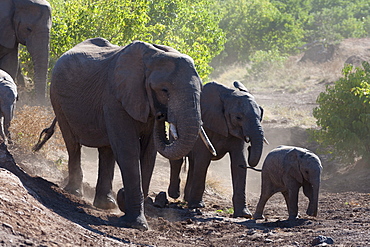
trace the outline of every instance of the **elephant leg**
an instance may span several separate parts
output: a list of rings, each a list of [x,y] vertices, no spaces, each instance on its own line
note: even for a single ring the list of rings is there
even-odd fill
[[[99,162],[98,179],[97,183],[95,196],[93,205],[99,208],[106,209],[112,209],[116,208],[116,201],[113,194],[112,189],[112,183],[114,175],[114,171],[115,161],[112,149],[108,146],[106,147],[102,147],[98,148],[99,156]]]
[[[3,141],[5,142],[6,140],[4,132],[4,118],[2,113],[0,113],[0,135]]]
[[[271,196],[275,193],[274,188],[274,186],[270,179],[266,174],[262,173],[261,193],[259,200],[257,204],[255,212],[253,215],[253,219],[264,219],[263,213],[266,203]]]
[[[231,164],[232,181],[233,187],[233,195],[232,199],[233,203],[234,211],[233,217],[240,217],[251,218],[252,214],[247,207],[246,202],[246,183],[247,169],[243,168],[247,166],[246,159],[244,155],[246,152],[242,150],[236,150],[237,152],[230,152]]]
[[[188,202],[188,207],[191,208],[201,208],[205,207],[205,205],[202,199],[205,188],[206,178],[207,171],[210,164],[211,159],[202,159],[194,158],[194,160],[192,163],[189,159],[189,169],[193,166],[193,170],[190,182],[191,183],[191,187],[190,192],[186,197],[186,201]],[[206,150],[206,154],[210,153],[208,152],[210,151]]]
[[[68,123],[63,114],[58,114],[58,121],[67,150],[69,158],[68,159],[68,182],[64,189],[68,192],[75,195],[79,196],[83,196],[83,188],[82,184],[83,178],[83,174],[81,166],[81,144],[76,141],[76,137],[73,134],[70,128]]]
[[[148,196],[151,178],[153,173],[157,151],[154,145],[153,137],[154,136],[150,135],[141,138],[141,147],[140,162],[141,166],[142,186],[144,198]]]
[[[104,115],[106,122],[107,134],[116,160],[120,169],[123,183],[124,185],[124,190],[120,190],[125,194],[120,196],[124,200],[124,205],[119,205],[120,208],[124,208],[125,214],[121,219],[121,225],[125,227],[129,227],[138,229],[147,230],[148,226],[144,213],[144,197],[142,187],[140,159],[140,138],[138,131],[139,123],[133,119],[131,117],[127,112],[123,110],[119,102],[113,99],[104,106]]]
[[[297,219],[298,215],[298,202],[299,186],[290,186],[290,188],[288,188],[288,192],[289,196],[288,207],[289,216],[288,220],[293,220]]]
[[[13,79],[14,80],[16,80],[17,76],[18,66],[18,43],[15,48],[10,49],[4,48],[6,49],[5,53],[7,54],[3,56],[0,61],[0,68],[8,73]]]
[[[8,144],[12,144],[11,135],[9,131],[10,126],[12,117],[12,106],[8,106],[4,111],[3,117],[4,115],[3,123],[3,127],[5,136],[7,139]]]
[[[180,174],[182,165],[184,161],[184,158],[182,158],[178,160],[170,160],[170,183],[168,189],[168,193],[170,197],[175,199],[179,198],[180,194],[180,181],[181,183]]]
[[[282,193],[284,197],[287,207],[288,212],[290,211],[290,207],[289,209],[290,206],[289,201],[290,201],[289,199],[289,195],[288,191],[282,191]]]
[[[187,176],[184,191],[184,199],[187,203],[189,201],[190,197],[190,195],[192,187],[192,182],[194,178],[194,159],[191,153],[188,159],[188,161],[189,163]]]

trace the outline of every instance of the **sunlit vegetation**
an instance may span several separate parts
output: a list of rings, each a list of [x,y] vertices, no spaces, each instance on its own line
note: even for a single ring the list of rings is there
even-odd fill
[[[320,141],[326,147],[340,155],[340,157],[352,160],[359,157],[369,158],[370,148],[370,65],[364,61],[363,68],[357,68],[354,70],[352,66],[347,66],[343,71],[343,77],[336,81],[334,85],[327,86],[326,91],[320,94],[317,100],[319,106],[315,108],[313,113],[318,125],[321,128],[315,132],[316,140]]]

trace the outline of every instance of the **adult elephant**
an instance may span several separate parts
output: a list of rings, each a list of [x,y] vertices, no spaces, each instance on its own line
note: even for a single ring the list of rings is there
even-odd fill
[[[122,226],[144,229],[148,227],[144,214],[143,199],[147,196],[157,151],[169,159],[177,159],[185,155],[190,151],[198,137],[198,133],[201,127],[200,102],[201,82],[191,58],[170,47],[136,41],[124,47],[114,46],[101,37],[84,41],[65,53],[57,62],[53,70],[50,91],[51,102],[67,148],[68,154],[69,181],[65,189],[75,194],[82,194],[81,145],[98,148],[99,156],[99,170],[94,205],[101,208],[111,208],[116,207],[112,192],[112,182],[115,162],[116,160],[120,168],[124,186],[125,200],[121,208],[125,208],[125,214],[122,219]],[[166,120],[177,140],[169,142],[166,136],[165,127]],[[46,130],[46,139],[50,137],[55,125],[55,119],[52,126]]]
[[[189,167],[185,190],[184,198],[188,203],[188,207],[193,208],[199,208],[204,207],[204,203],[202,199],[205,187],[206,174],[211,160],[220,160],[226,153],[230,154],[233,189],[233,195],[234,217],[252,217],[246,205],[246,198],[245,194],[246,182],[246,170],[247,164],[253,167],[257,165],[261,157],[264,139],[264,133],[261,125],[263,110],[256,102],[254,98],[242,84],[238,81],[234,82],[235,89],[229,88],[215,82],[207,83],[202,90],[201,101],[201,107],[203,124],[205,131],[216,151],[218,155],[214,156],[210,153],[202,142],[199,139],[192,150],[187,156],[189,160]],[[171,168],[170,184],[168,190],[169,196],[173,198],[178,198],[180,194],[179,189],[180,180],[179,175],[184,158],[176,160],[170,160]],[[248,159],[245,155],[248,148],[249,154]],[[250,141],[251,146],[247,147]]]
[[[45,98],[49,53],[49,36],[51,25],[51,9],[49,3],[44,0],[2,0],[0,3],[0,68],[6,71],[13,79],[17,78],[17,73],[20,73],[18,62],[18,48],[19,44],[25,45],[32,58],[34,67],[34,81],[36,96],[42,102]]]
[[[304,148],[289,146],[279,146],[271,151],[267,156],[262,167],[262,175],[261,194],[253,218],[256,219],[263,219],[263,213],[264,207],[268,199],[274,194],[278,192],[282,193],[286,201],[289,214],[289,220],[293,220],[297,218],[298,214],[298,196],[300,187],[303,187],[303,191],[309,200],[309,204],[306,213],[311,216],[317,216],[318,208],[319,189],[320,185],[322,168],[321,162],[318,156],[312,152]]]

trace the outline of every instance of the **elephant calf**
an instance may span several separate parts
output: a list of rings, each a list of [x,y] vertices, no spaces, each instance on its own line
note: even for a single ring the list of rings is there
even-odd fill
[[[306,149],[297,147],[287,146],[279,146],[271,151],[267,156],[262,167],[262,181],[260,198],[253,216],[254,219],[263,219],[263,209],[268,199],[274,194],[278,192],[282,193],[286,201],[289,214],[289,220],[296,219],[298,214],[298,196],[299,190],[303,185],[303,191],[309,200],[309,205],[306,214],[312,216],[317,216],[318,206],[318,199],[321,176],[322,168],[321,162],[317,155]]]
[[[11,76],[6,72],[0,69],[0,126],[0,134],[4,142],[12,143],[11,136],[9,131],[10,123],[13,117],[17,98],[17,88]]]

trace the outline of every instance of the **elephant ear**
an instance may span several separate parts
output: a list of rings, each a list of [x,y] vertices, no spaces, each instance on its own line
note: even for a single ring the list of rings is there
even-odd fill
[[[301,160],[304,154],[300,151],[294,148],[292,148],[292,149],[288,151],[284,158],[284,161],[283,161],[285,169],[285,172],[292,177],[299,183],[302,184],[303,182],[303,177],[300,170],[300,166]]]
[[[1,45],[9,49],[14,48],[16,41],[16,36],[14,27],[12,22],[14,14],[14,11],[12,11],[13,5],[12,7],[13,3],[11,0],[4,0],[6,1],[1,1],[0,6],[0,45]]]
[[[144,61],[146,56],[150,56],[159,51],[151,45],[140,41],[135,41],[123,49],[122,49],[118,56],[118,59],[116,60],[113,74],[113,89],[117,99],[120,101],[123,107],[134,119],[144,123],[147,122],[150,110],[150,105],[147,90]]]
[[[203,125],[213,131],[226,137],[228,136],[229,132],[227,124],[224,113],[224,106],[221,97],[222,92],[229,90],[224,86],[215,82],[211,82],[204,85],[201,96],[201,106]]]
[[[264,113],[264,109],[260,106],[259,107],[261,113],[260,118],[260,122],[262,122],[263,117]]]
[[[162,50],[166,52],[172,52],[181,54],[180,53],[180,52],[173,48],[168,46],[163,45],[153,44],[154,47],[158,49]]]
[[[235,85],[233,86],[241,91],[249,93],[248,89],[240,82],[238,81],[234,81],[233,85]]]

